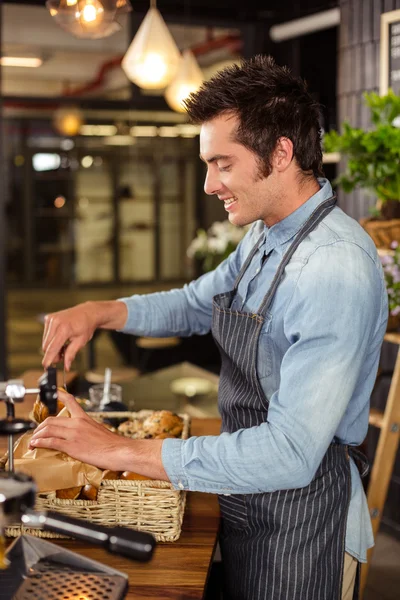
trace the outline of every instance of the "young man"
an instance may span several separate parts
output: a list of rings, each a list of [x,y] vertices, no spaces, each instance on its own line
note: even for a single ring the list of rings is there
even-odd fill
[[[224,563],[227,599],[308,600],[350,600],[356,593],[356,568],[373,542],[367,506],[354,456],[367,431],[369,404],[387,318],[387,299],[380,263],[373,243],[357,223],[340,211],[328,180],[320,178],[322,158],[318,109],[303,83],[268,58],[258,57],[221,72],[189,99],[187,109],[191,120],[201,123],[200,146],[202,160],[207,164],[205,191],[222,201],[232,223],[239,225],[254,224],[233,254],[218,268],[181,289],[109,302],[90,302],[47,316],[44,334],[45,367],[58,359],[65,341],[70,340],[65,356],[66,368],[98,327],[154,336],[203,334],[211,329],[222,356],[219,396],[222,435],[176,440],[122,440],[91,421],[67,394],[61,396],[72,413],[72,419],[49,419],[36,429],[32,445],[56,448],[103,468],[130,470],[170,481],[178,488],[219,494],[222,519],[221,548]]]

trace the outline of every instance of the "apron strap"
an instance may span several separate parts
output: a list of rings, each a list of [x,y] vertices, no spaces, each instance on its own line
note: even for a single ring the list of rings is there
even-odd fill
[[[273,300],[274,296],[287,265],[300,244],[309,233],[316,228],[316,227],[334,207],[336,204],[336,196],[335,194],[325,201],[316,208],[304,224],[297,234],[294,240],[285,254],[280,264],[279,265],[271,285],[260,306],[257,312],[258,315],[264,316]]]
[[[370,465],[368,459],[365,454],[356,447],[352,446],[347,446],[349,455],[353,458],[354,462],[355,462],[360,474],[360,477],[363,478],[367,475],[370,469]]]
[[[263,232],[252,249],[242,267],[238,275],[234,284],[234,287],[232,291],[236,291],[241,280],[244,274],[258,250],[261,243],[263,239],[265,234]]]

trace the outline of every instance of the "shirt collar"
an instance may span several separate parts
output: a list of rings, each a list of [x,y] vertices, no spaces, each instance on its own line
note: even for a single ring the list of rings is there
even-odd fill
[[[265,234],[265,252],[267,254],[278,246],[283,245],[297,233],[308,218],[317,207],[333,195],[331,184],[326,178],[318,178],[318,182],[320,186],[320,190],[311,197],[303,204],[292,213],[282,220],[270,227],[264,226]]]

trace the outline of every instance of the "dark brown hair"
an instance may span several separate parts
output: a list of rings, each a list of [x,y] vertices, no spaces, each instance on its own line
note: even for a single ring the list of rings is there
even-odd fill
[[[224,69],[208,81],[203,83],[200,89],[186,100],[185,106],[191,122],[201,124],[225,113],[236,113],[239,119],[239,125],[236,131],[235,140],[256,154],[261,161],[261,174],[266,177],[271,171],[271,156],[280,137],[286,137],[293,142],[294,157],[304,175],[319,176],[323,175],[321,142],[320,109],[308,91],[305,81],[292,75],[287,67],[278,66],[272,57],[256,56],[251,59]]]

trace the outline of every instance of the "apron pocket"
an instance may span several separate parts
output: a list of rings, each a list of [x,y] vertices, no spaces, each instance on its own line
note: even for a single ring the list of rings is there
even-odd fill
[[[226,524],[233,528],[242,529],[243,527],[248,525],[246,500],[245,499],[245,495],[236,494],[232,495],[220,495],[218,496],[221,514]]]
[[[257,370],[258,378],[262,379],[271,375],[273,368],[273,349],[271,337],[272,315],[268,312],[265,316],[265,322],[259,337],[257,351]]]

